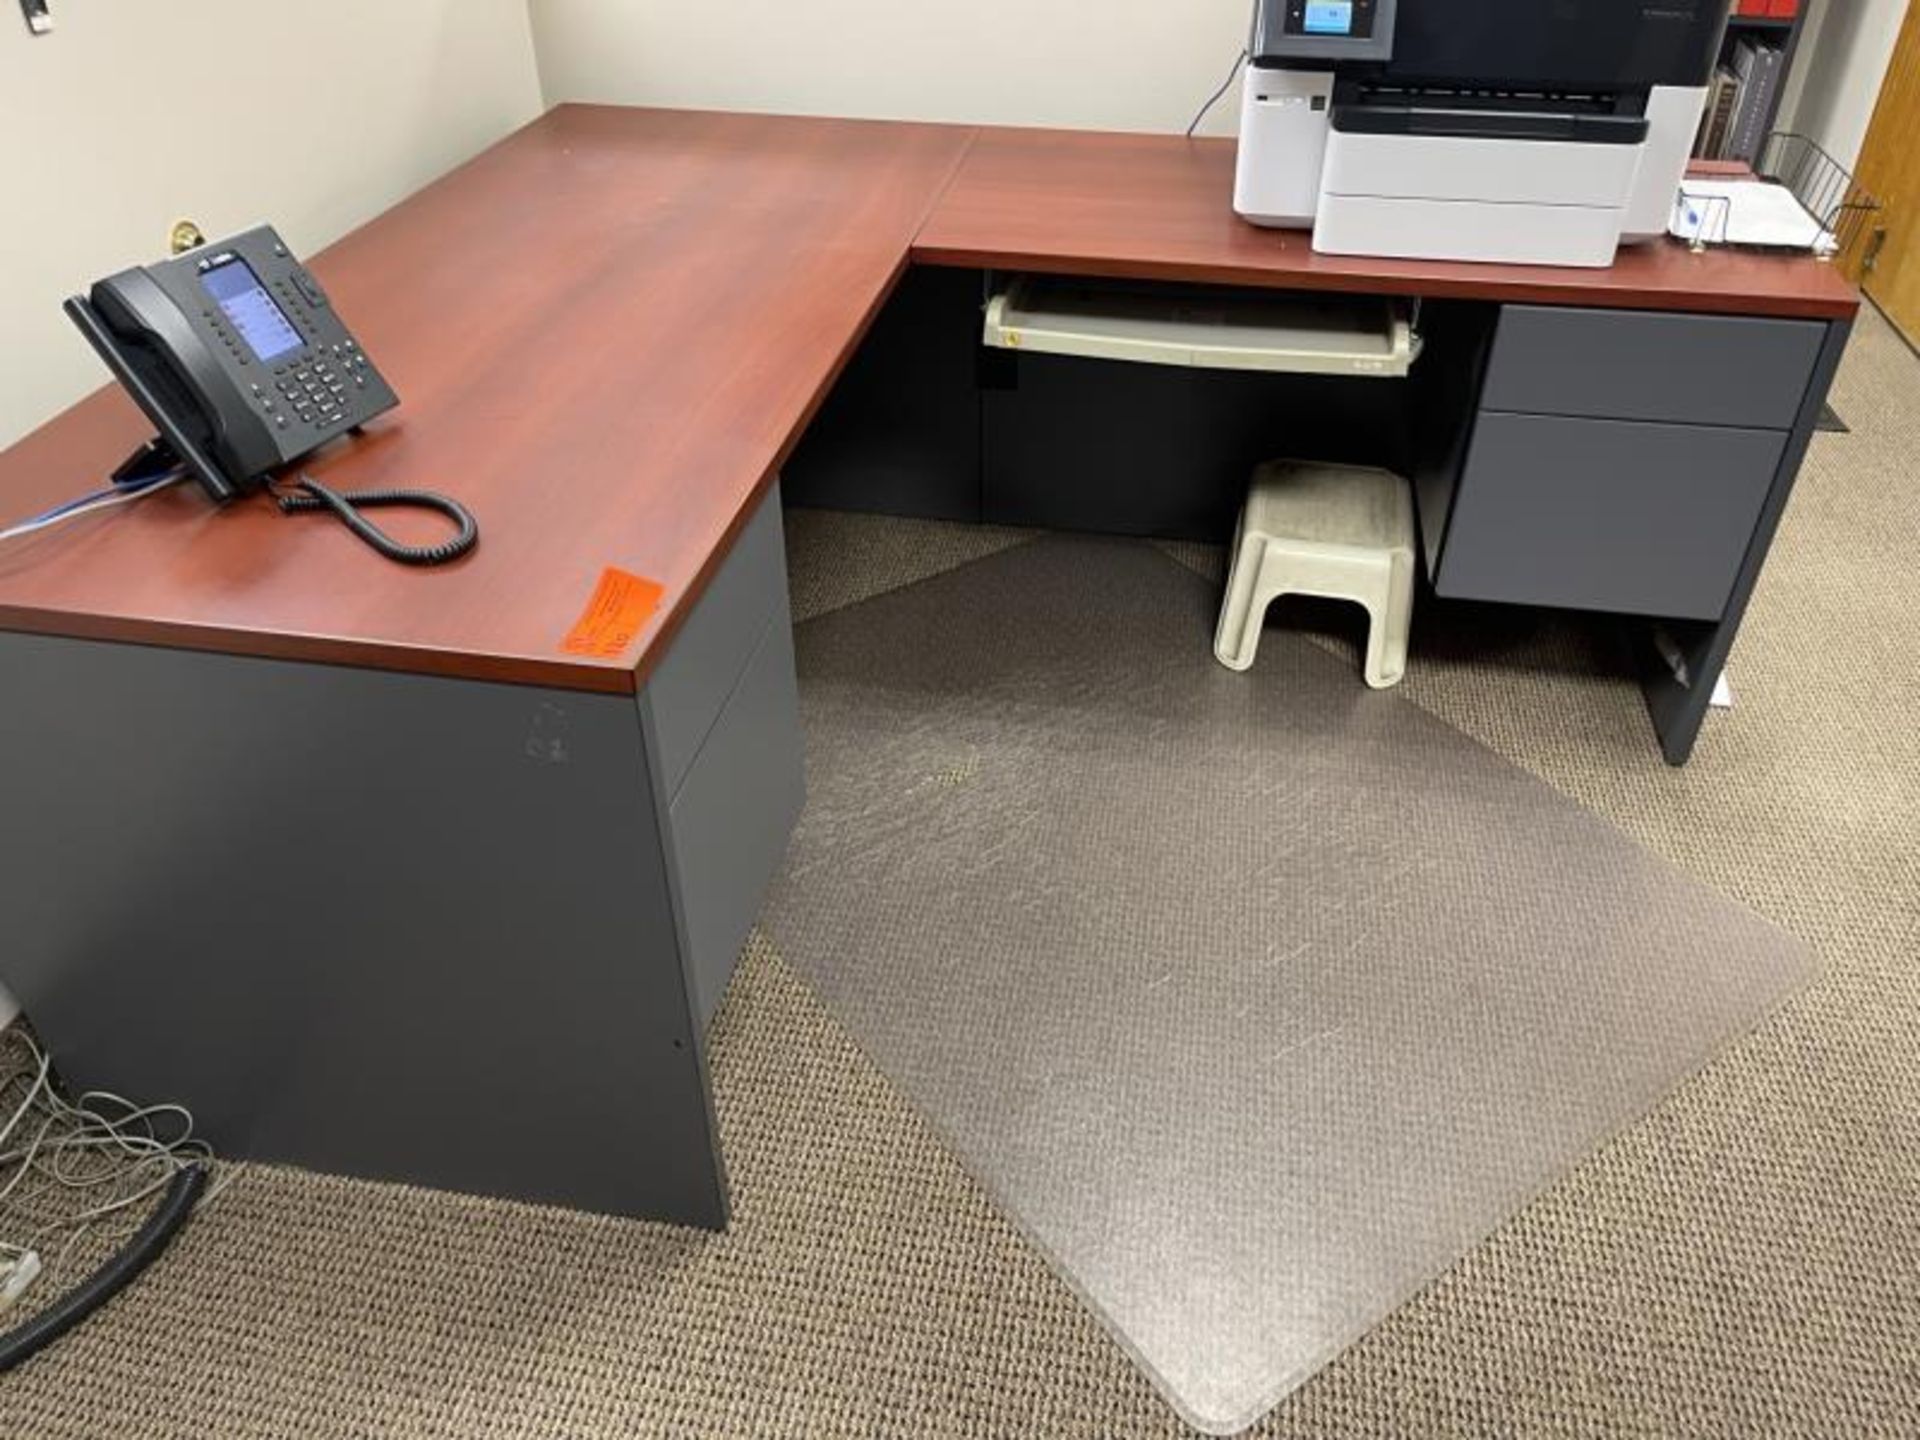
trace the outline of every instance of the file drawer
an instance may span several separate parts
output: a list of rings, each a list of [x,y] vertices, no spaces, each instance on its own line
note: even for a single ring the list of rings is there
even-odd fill
[[[740,535],[646,686],[656,730],[664,794],[674,796],[772,617],[787,626],[789,613],[780,491],[776,482]]]
[[[1434,587],[1441,596],[1708,620],[1721,616],[1772,484],[1787,436],[1777,431],[1485,413],[1478,418],[1443,541]]]
[[[799,715],[792,632],[783,613],[767,625],[738,684],[724,706],[669,809],[668,838],[683,913],[698,1017],[706,1025],[725,992],[739,953],[785,850],[804,803],[804,740]]]
[[[1808,388],[1826,331],[1822,323],[1760,318],[1511,305],[1501,309],[1480,406],[1493,411],[1790,430]]]

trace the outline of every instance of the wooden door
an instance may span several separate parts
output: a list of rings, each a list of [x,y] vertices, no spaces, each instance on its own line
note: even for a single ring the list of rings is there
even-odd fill
[[[1871,237],[1862,249],[1863,287],[1911,341],[1920,344],[1920,5],[1910,3],[1883,84],[1856,171],[1859,182],[1882,202],[1883,209],[1874,222],[1885,234]]]

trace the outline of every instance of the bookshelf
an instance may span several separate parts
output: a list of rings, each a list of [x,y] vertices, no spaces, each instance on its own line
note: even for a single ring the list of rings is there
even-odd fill
[[[1788,76],[1795,60],[1811,0],[1797,0],[1792,13],[1741,13],[1742,4],[1750,11],[1762,0],[1734,0],[1694,150],[1695,157],[1753,162],[1768,136],[1776,127]],[[1776,12],[1793,0],[1772,0],[1771,9]]]

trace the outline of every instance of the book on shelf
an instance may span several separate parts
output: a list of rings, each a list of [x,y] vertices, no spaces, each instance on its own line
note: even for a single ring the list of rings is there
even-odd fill
[[[1758,158],[1771,128],[1771,120],[1782,77],[1784,51],[1780,46],[1748,36],[1734,45],[1731,61],[1737,84],[1737,96],[1723,154],[1724,158],[1753,162]]]
[[[1740,91],[1740,78],[1730,69],[1722,65],[1716,72],[1710,83],[1694,151],[1695,157],[1712,159],[1725,158]]]

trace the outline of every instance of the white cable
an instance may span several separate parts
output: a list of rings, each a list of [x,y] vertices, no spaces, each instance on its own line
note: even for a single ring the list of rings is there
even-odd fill
[[[55,1257],[35,1272],[42,1275],[58,1271],[98,1224],[148,1205],[186,1166],[211,1162],[212,1148],[195,1136],[192,1113],[178,1104],[139,1105],[111,1092],[89,1091],[69,1100],[53,1086],[50,1059],[21,1027],[0,1033],[0,1145],[0,1235],[0,1260],[9,1271],[32,1256],[37,1267],[55,1245]],[[240,1171],[235,1166],[205,1191],[198,1205],[205,1206],[229,1187]]]
[[[129,487],[121,491],[69,509],[62,509],[0,531],[0,542],[40,532],[79,517],[136,501],[179,483],[187,477],[183,474],[175,474],[135,487]]]
[[[50,1057],[41,1055],[37,1073],[20,1105],[4,1126],[0,1128],[0,1149],[4,1149],[14,1131],[31,1107],[40,1090],[46,1085],[51,1066]],[[13,1077],[8,1077],[4,1083],[0,1083],[0,1090],[4,1090],[6,1084],[13,1084]],[[31,1049],[32,1042],[26,1042]]]

